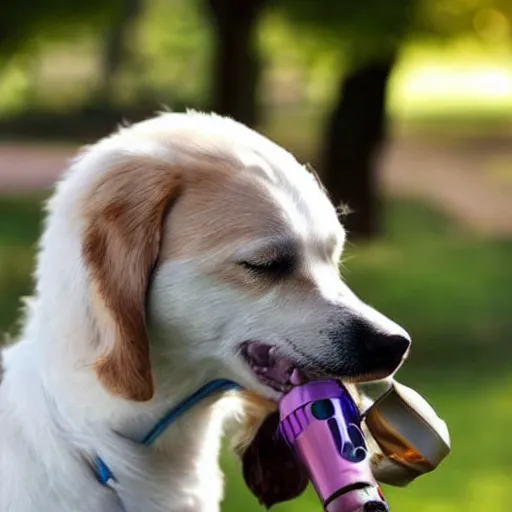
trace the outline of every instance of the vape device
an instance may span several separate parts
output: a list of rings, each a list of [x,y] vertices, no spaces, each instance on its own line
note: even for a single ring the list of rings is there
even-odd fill
[[[363,420],[370,434],[382,452],[379,457],[372,459],[372,470],[380,482],[396,486],[405,486],[418,477],[437,468],[450,452],[450,437],[446,424],[424,398],[414,390],[392,379],[359,386],[360,391],[364,393],[371,404],[363,414]]]
[[[368,451],[361,428],[360,414],[348,391],[336,380],[312,381],[295,387],[281,399],[279,408],[280,414],[280,433],[308,471],[312,483],[326,512],[386,512],[388,508],[384,497],[371,471]]]

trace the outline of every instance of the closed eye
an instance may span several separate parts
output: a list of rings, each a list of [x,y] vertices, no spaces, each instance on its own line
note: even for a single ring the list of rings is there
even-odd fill
[[[248,271],[259,277],[283,278],[294,272],[296,262],[294,257],[290,256],[285,256],[271,260],[259,262],[242,261],[238,264]]]

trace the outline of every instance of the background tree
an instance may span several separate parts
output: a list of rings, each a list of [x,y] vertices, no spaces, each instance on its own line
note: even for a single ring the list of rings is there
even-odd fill
[[[315,37],[328,37],[343,48],[338,90],[325,123],[319,170],[333,202],[347,204],[352,212],[344,221],[352,239],[371,237],[379,231],[380,208],[376,177],[378,153],[386,137],[386,99],[388,80],[411,19],[416,2],[412,0],[362,0],[358,2],[340,2],[336,0],[281,0],[280,6],[286,16],[303,30],[312,32]]]
[[[221,114],[228,115],[252,127],[258,122],[258,102],[257,97],[261,66],[260,58],[256,43],[257,21],[267,0],[208,0],[207,3],[211,14],[214,37],[214,50],[212,72],[212,83],[213,109]]]
[[[132,37],[132,32],[137,21],[141,14],[143,6],[143,0],[116,0],[118,5],[111,13],[111,18],[104,31],[104,40],[103,49],[101,57],[101,70],[99,94],[103,103],[111,105],[115,98],[116,78],[124,63],[130,58],[132,49],[129,44]]]
[[[338,90],[325,123],[319,170],[334,202],[347,203],[353,213],[344,220],[352,239],[372,237],[380,231],[381,206],[376,177],[379,152],[387,136],[386,98],[389,79],[403,44],[409,39],[442,41],[477,34],[483,42],[494,42],[500,33],[506,33],[512,19],[512,2],[508,0],[478,0],[470,2],[459,0],[361,0],[357,2],[342,2],[335,0],[280,0],[277,4],[283,15],[309,35],[341,46],[343,50]]]
[[[492,41],[500,31],[500,25],[505,32],[512,17],[512,2],[505,0],[363,0],[357,2],[345,2],[337,0],[278,0],[268,3],[264,0],[189,0],[205,9],[213,29],[211,79],[211,107],[219,113],[229,115],[251,126],[261,125],[261,110],[258,101],[258,88],[263,67],[257,41],[259,20],[266,9],[275,11],[297,29],[297,38],[307,36],[319,42],[339,47],[338,83],[323,130],[319,171],[335,203],[345,202],[354,212],[344,220],[352,238],[372,236],[379,232],[382,207],[376,179],[380,150],[387,137],[386,97],[389,79],[403,43],[409,38],[434,37],[438,40],[476,32],[485,40]],[[31,48],[41,40],[78,37],[82,29],[93,30],[103,37],[99,91],[103,106],[113,103],[119,71],[129,58],[137,54],[136,46],[132,46],[131,31],[146,0],[92,0],[86,3],[76,3],[69,0],[42,0],[33,5],[27,0],[7,3],[0,18],[0,59]],[[157,108],[163,103],[173,105],[186,84],[177,84],[174,89],[167,87],[166,96],[156,97],[152,91],[145,95],[149,109]],[[106,122],[97,115],[99,123],[112,123],[113,116],[105,116]],[[141,101],[140,95],[133,94],[129,101]],[[172,12],[178,2],[166,6]],[[94,89],[94,101],[98,100],[98,89]],[[132,106],[123,104],[125,112]],[[194,105],[187,96],[186,104]],[[130,76],[138,75],[132,68]]]

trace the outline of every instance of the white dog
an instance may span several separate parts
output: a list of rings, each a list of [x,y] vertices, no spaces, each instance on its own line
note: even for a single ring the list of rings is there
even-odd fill
[[[345,236],[334,209],[315,177],[289,153],[253,131],[227,118],[191,112],[184,114],[168,113],[124,129],[88,148],[73,162],[48,205],[48,215],[37,261],[36,288],[19,341],[3,352],[4,375],[0,388],[0,512],[97,512],[218,511],[222,493],[222,479],[217,461],[223,421],[227,410],[217,398],[206,398],[173,423],[152,447],[139,442],[165,413],[210,380],[231,379],[272,405],[291,385],[314,377],[333,376],[353,381],[381,378],[397,370],[409,347],[409,336],[398,326],[360,301],[341,280],[337,269]],[[107,485],[99,483],[95,466],[96,457],[101,457],[116,478]],[[252,426],[264,418],[263,406]]]

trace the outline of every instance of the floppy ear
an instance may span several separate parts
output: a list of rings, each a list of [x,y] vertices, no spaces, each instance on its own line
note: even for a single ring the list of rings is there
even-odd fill
[[[159,253],[163,220],[171,202],[177,198],[182,184],[182,172],[169,165],[146,158],[133,158],[107,171],[101,178],[84,204],[87,224],[83,241],[83,257],[90,271],[93,299],[91,305],[102,343],[107,343],[107,351],[96,361],[95,370],[100,380],[109,391],[130,400],[139,401],[149,400],[154,395],[154,386],[151,372],[145,310],[147,288]]]

